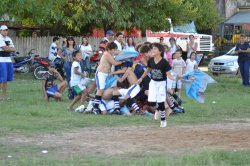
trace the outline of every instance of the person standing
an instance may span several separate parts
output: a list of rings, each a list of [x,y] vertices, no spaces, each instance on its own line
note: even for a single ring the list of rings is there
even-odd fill
[[[190,57],[192,53],[192,52],[196,52],[198,47],[198,43],[194,41],[194,35],[189,35],[189,41],[187,43],[187,59],[190,59]]]
[[[135,49],[135,45],[134,41],[132,37],[128,37],[127,40],[126,46],[125,46],[124,50],[135,51],[137,51]]]
[[[163,58],[165,50],[163,45],[159,43],[153,43],[152,48],[152,53],[153,57],[148,60],[147,68],[146,70],[137,82],[139,85],[142,81],[147,75],[150,71],[151,76],[151,80],[149,84],[148,99],[148,101],[153,105],[151,106],[156,106],[156,104],[158,104],[158,108],[156,109],[160,110],[161,118],[160,128],[161,127],[166,127],[167,125],[165,108],[166,94],[166,89],[165,91],[166,85],[166,81],[167,77],[173,80],[174,79],[172,75],[170,73],[171,68],[169,64],[166,59]]]
[[[123,51],[122,50],[124,46],[125,45],[123,40],[124,36],[121,32],[117,32],[116,35],[116,40],[114,42],[117,46],[119,51]]]
[[[93,113],[96,114],[100,113],[100,111],[98,110],[100,102],[101,102],[102,96],[103,95],[106,84],[106,80],[109,75],[111,71],[111,66],[113,65],[115,66],[120,65],[124,62],[116,62],[113,57],[115,53],[117,50],[117,45],[113,42],[112,42],[108,44],[104,53],[101,58],[100,63],[95,74],[95,79],[97,88],[97,92],[96,92],[94,104]]]
[[[112,42],[114,39],[114,32],[112,30],[108,30],[106,33],[106,37],[103,38],[100,43],[99,46],[98,50],[104,52],[108,43]]]
[[[91,70],[90,69],[90,57],[93,52],[92,49],[91,45],[88,43],[88,39],[87,37],[83,37],[82,39],[82,43],[79,47],[81,51],[82,55],[82,59],[80,65],[81,63],[81,68],[85,71],[87,71],[90,75]]]
[[[53,61],[57,58],[58,47],[59,41],[59,37],[55,36],[57,37],[53,37],[53,41],[50,47],[49,53],[49,57],[48,57],[50,61],[54,62]]]
[[[250,46],[249,42],[247,42],[245,34],[241,34],[240,37],[240,43],[237,44],[236,47],[235,51],[238,56],[238,62],[241,75],[242,79],[242,83],[244,86],[248,86],[250,85],[249,78],[250,60]]]
[[[15,52],[16,50],[12,41],[10,37],[6,36],[8,35],[8,28],[6,25],[2,25],[0,28],[0,68],[0,87],[2,91],[2,96],[0,96],[0,100],[8,100],[11,98],[7,97],[7,82],[12,81],[13,79],[14,72],[13,69],[13,64],[10,56],[11,54],[11,52]]]
[[[174,52],[175,53],[177,49],[176,41],[175,38],[171,37],[169,40],[170,44],[169,51],[172,56],[173,56]],[[173,60],[173,57],[172,58]]]

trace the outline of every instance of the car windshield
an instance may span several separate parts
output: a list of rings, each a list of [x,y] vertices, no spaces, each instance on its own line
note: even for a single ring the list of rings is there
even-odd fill
[[[237,56],[236,52],[235,54],[235,48],[237,47],[233,47],[231,50],[226,53],[226,55]]]
[[[194,22],[195,21],[190,21],[192,22],[180,25],[173,26],[173,31],[176,32],[191,33],[197,33],[196,28]]]

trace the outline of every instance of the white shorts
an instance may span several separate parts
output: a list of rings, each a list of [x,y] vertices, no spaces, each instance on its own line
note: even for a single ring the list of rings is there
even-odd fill
[[[105,89],[106,81],[106,80],[108,76],[108,74],[106,73],[104,73],[96,71],[95,75],[95,79],[97,88],[97,90],[101,90]]]
[[[168,78],[167,79],[167,90],[170,89],[172,89],[173,81],[175,81]]]
[[[99,108],[102,112],[105,111],[113,110],[115,107],[114,101],[112,100],[107,100],[109,101],[105,100],[101,100],[99,107]]]
[[[120,89],[118,90],[122,97],[119,99],[123,99],[126,95],[130,96],[130,98],[134,98],[140,91],[140,86],[136,84],[134,84],[127,89]]]
[[[182,81],[180,80],[173,80],[172,85],[172,89],[175,89],[177,86],[177,89],[181,89],[182,85]]]
[[[150,83],[149,83],[148,100],[150,102],[156,102],[158,103],[167,101],[166,100],[166,81],[155,81],[151,79]]]

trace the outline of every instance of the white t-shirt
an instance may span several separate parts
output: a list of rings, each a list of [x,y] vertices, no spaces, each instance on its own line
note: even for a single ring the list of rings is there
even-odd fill
[[[170,52],[172,56],[176,51],[177,50],[176,45],[172,45],[174,46],[170,46]]]
[[[176,74],[176,76],[182,76],[183,71],[183,67],[186,67],[186,64],[182,58],[181,59],[177,60],[179,59],[174,59],[172,63],[172,66],[174,74]]]
[[[192,72],[194,70],[194,66],[198,64],[197,63],[195,60],[191,61],[192,60],[188,59],[186,61],[186,73],[185,71],[186,74]]]
[[[48,56],[49,60],[54,61],[57,57],[56,55],[55,57],[55,53],[57,55],[58,50],[57,45],[57,44],[53,42],[50,47],[49,54],[49,58]]]
[[[9,47],[14,47],[14,45],[10,37],[7,36],[5,37],[0,34],[0,51],[5,51],[1,48],[4,46],[7,46],[5,42],[9,42]],[[12,62],[11,59],[11,57],[0,57],[0,62]]]
[[[122,47],[121,43],[120,43],[116,40],[113,42],[116,43],[118,47],[118,50],[121,51],[122,51]]]
[[[72,63],[71,72],[70,86],[72,87],[80,84],[81,80],[82,77],[79,75],[75,74],[74,69],[77,67],[78,72],[82,73],[82,70],[79,62],[75,61]]]
[[[136,51],[134,46],[130,46],[126,45],[126,47],[122,50],[135,51]]]
[[[80,45],[79,47],[81,51],[82,55],[82,58],[84,61],[87,56],[89,57],[92,53],[92,48],[90,44],[86,45],[88,46]]]

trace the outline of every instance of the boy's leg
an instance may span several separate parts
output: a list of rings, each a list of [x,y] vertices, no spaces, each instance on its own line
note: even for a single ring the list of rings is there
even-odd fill
[[[84,89],[81,95],[80,104],[80,105],[84,105],[85,100],[86,102],[87,95],[88,93],[86,88],[85,91]]]
[[[107,77],[108,77],[108,74],[99,72],[97,71],[95,75],[95,79],[96,83],[97,91],[95,98],[94,106],[93,110],[94,114],[96,114],[100,113],[99,108],[98,110],[100,102],[101,101],[105,86],[105,82]]]
[[[62,95],[63,91],[67,88],[67,81],[64,81],[58,84],[58,89],[59,93],[61,93]]]
[[[80,94],[75,97],[67,108],[69,110],[73,108],[73,105],[79,101],[81,97],[81,94]]]

